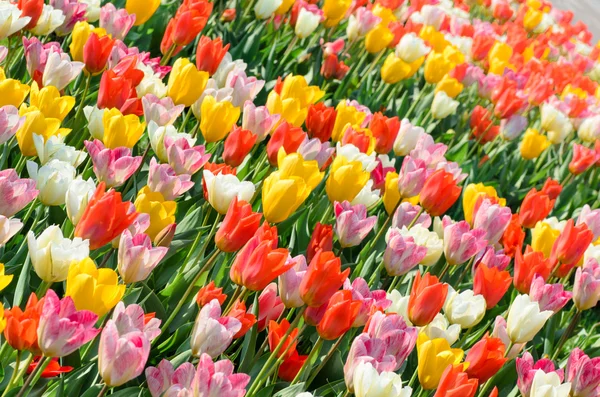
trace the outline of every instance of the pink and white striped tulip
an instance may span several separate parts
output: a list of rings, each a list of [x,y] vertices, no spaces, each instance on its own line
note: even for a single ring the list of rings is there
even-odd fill
[[[206,153],[204,145],[192,146],[186,138],[175,139],[169,136],[165,136],[164,143],[169,165],[172,167],[176,174],[180,175],[183,174],[193,175],[201,169],[211,157],[211,153]]]
[[[344,248],[359,245],[373,228],[377,220],[376,216],[367,217],[367,209],[365,205],[359,204],[353,206],[347,201],[340,203],[335,201],[334,208],[336,219],[335,229],[340,245]]]
[[[10,218],[0,215],[0,247],[3,247],[16,233],[20,231],[23,226],[22,222],[18,219],[14,218]]]
[[[480,263],[484,263],[488,267],[495,267],[499,270],[505,270],[510,263],[511,259],[509,256],[505,255],[503,250],[495,251],[494,246],[488,246],[485,250],[481,252],[476,256],[475,265]]]
[[[345,280],[342,289],[352,291],[352,301],[360,301],[362,305],[356,318],[353,324],[353,327],[360,327],[365,325],[369,319],[369,317],[373,310],[382,311],[386,310],[392,303],[392,301],[387,299],[385,290],[377,290],[371,291],[367,282],[362,277],[358,277],[351,282],[348,278]]]
[[[585,204],[582,208],[581,212],[577,220],[577,225],[584,223],[594,234],[594,240],[600,237],[600,209],[596,209],[592,210],[589,205]]]
[[[488,199],[478,200],[474,206],[473,223],[473,229],[483,229],[486,233],[485,238],[489,245],[494,245],[499,241],[507,227],[511,219],[511,209],[508,207],[503,207],[498,204],[494,204]]]
[[[280,118],[279,114],[271,115],[267,108],[263,106],[256,107],[252,101],[245,101],[243,109],[242,124],[242,128],[250,131],[257,136],[257,142],[263,141],[269,134],[278,122]]]
[[[131,232],[126,229],[121,235],[118,252],[118,259],[117,268],[124,283],[127,284],[145,280],[166,254],[169,248],[164,247],[152,247],[152,243],[149,236],[142,233],[132,236]]]
[[[576,306],[580,310],[586,310],[595,307],[600,299],[600,266],[595,258],[589,258],[582,267],[577,268],[574,282],[573,293],[573,300]]]
[[[6,217],[10,217],[17,213],[38,196],[39,192],[36,188],[35,180],[26,178],[21,179],[14,169],[0,170],[0,214]]]
[[[61,26],[55,31],[59,36],[64,36],[70,33],[77,22],[85,20],[88,5],[85,3],[78,0],[50,0],[50,4],[56,9],[60,9],[65,16],[65,20]]]
[[[353,381],[355,369],[360,363],[365,362],[371,363],[379,372],[384,371],[394,371],[397,365],[395,357],[387,352],[387,343],[381,339],[373,337],[366,333],[362,333],[353,340],[344,366],[344,380],[349,390],[353,390]]]
[[[386,241],[387,245],[383,257],[383,263],[388,274],[392,276],[400,276],[406,274],[420,263],[424,259],[427,254],[427,247],[415,244],[414,238],[409,236],[403,236],[400,231],[401,229],[392,227],[386,235]]]
[[[154,121],[159,126],[172,125],[181,114],[186,107],[183,105],[175,105],[173,101],[169,96],[161,99],[152,94],[146,94],[142,99],[142,105],[146,122]]]
[[[528,352],[524,352],[522,357],[516,358],[517,384],[519,390],[524,397],[529,397],[534,376],[540,370],[547,374],[555,372],[562,383],[564,376],[563,369],[556,369],[552,360],[545,358],[541,359],[536,362],[534,362],[533,356]]]
[[[387,314],[377,311],[370,318],[365,328],[365,332],[371,337],[383,340],[386,344],[386,353],[395,357],[396,365],[393,371],[398,370],[413,350],[416,344],[416,340],[418,335],[418,328],[408,326],[400,314]]]
[[[85,141],[84,144],[92,160],[94,173],[100,181],[104,181],[108,188],[117,187],[125,183],[138,168],[142,160],[142,156],[131,156],[131,149],[124,147],[119,147],[115,149],[111,149],[105,148],[104,144],[99,140],[95,139],[93,142]]]
[[[235,334],[241,329],[242,324],[238,319],[231,317],[221,317],[221,307],[217,299],[214,299],[203,307],[197,317],[191,333],[191,348],[193,356],[199,357],[205,353],[214,358],[224,352],[231,343]]]
[[[173,169],[169,164],[159,164],[153,156],[150,162],[147,184],[153,192],[160,192],[166,200],[174,200],[186,192],[194,186],[194,182],[191,181],[191,176],[187,174],[183,174],[177,175]]]
[[[471,230],[469,224],[465,221],[461,221],[456,223],[449,225],[444,228],[444,252],[447,262],[451,265],[456,265],[464,263],[470,259],[487,246],[485,229],[475,229]]]
[[[93,327],[99,317],[92,312],[85,310],[77,311],[72,298],[68,296],[60,300],[54,291],[51,289],[46,293],[37,331],[38,341],[39,347],[45,357],[61,357],[69,355],[94,338],[101,331]]]
[[[124,9],[117,9],[112,3],[107,3],[100,9],[100,16],[99,25],[106,30],[107,34],[112,35],[113,39],[123,40],[135,22],[136,17],[135,14],[130,14]]]
[[[330,141],[322,142],[317,138],[310,139],[306,138],[305,139],[298,148],[297,152],[302,156],[305,161],[316,160],[318,164],[320,169],[323,170],[328,163],[336,149],[331,146]]]
[[[277,294],[278,292],[277,283],[273,282],[268,285],[261,293],[258,298],[258,316],[257,323],[259,332],[263,331],[267,326],[271,320],[277,321],[277,320],[285,308],[281,298]],[[254,306],[252,304],[248,309],[248,313],[253,313]]]
[[[71,60],[68,54],[55,52],[49,52],[42,76],[42,82],[45,87],[51,85],[56,87],[59,91],[62,90],[78,76],[83,71],[84,63]]]
[[[399,191],[402,197],[407,198],[413,197],[419,194],[425,183],[428,174],[427,165],[423,160],[410,156],[406,156],[403,161],[398,179],[398,185]]]
[[[405,226],[408,227],[413,221],[417,215],[421,211],[421,207],[417,205],[414,205],[408,202],[402,202],[398,207],[395,212],[392,219],[392,227],[400,229]],[[422,212],[414,223],[415,224],[419,224],[426,228],[430,228],[432,221],[430,216],[427,212],[423,211]]]
[[[571,383],[571,396],[576,397],[595,397],[599,395],[600,391],[600,357],[591,358],[584,353],[581,349],[575,348],[570,354],[566,366],[566,380]]]
[[[253,76],[248,77],[244,70],[236,70],[238,71],[233,71],[228,74],[226,82],[226,87],[229,87],[233,89],[231,103],[237,107],[241,107],[248,101],[253,102],[257,95],[265,85],[265,80],[260,80]]]
[[[20,117],[19,112],[17,108],[11,105],[7,105],[0,108],[0,145],[6,142],[14,136],[19,128],[21,127],[25,120],[25,117]]]
[[[552,311],[555,313],[559,312],[571,299],[573,295],[573,293],[564,290],[564,285],[559,283],[555,284],[546,284],[543,277],[536,274],[533,278],[530,288],[529,295],[532,301],[538,302],[541,311],[548,310]]]
[[[308,266],[304,255],[299,255],[293,258],[290,256],[286,262],[294,261],[294,266],[278,277],[278,281],[280,292],[280,296],[286,308],[295,308],[302,307],[304,303],[300,295],[299,286],[307,270]]]

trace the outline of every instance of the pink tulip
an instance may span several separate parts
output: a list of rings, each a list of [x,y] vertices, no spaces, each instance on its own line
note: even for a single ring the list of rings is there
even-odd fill
[[[505,255],[503,250],[495,251],[494,246],[488,246],[486,249],[478,254],[475,261],[475,264],[484,263],[488,267],[495,267],[499,270],[505,270],[510,263],[511,259],[509,256]]]
[[[100,140],[95,139],[91,142],[86,140],[84,143],[93,163],[93,170],[98,179],[105,182],[108,188],[120,186],[126,182],[138,168],[142,160],[141,156],[132,157],[130,148],[122,147],[114,149],[107,149]]]
[[[199,171],[206,163],[210,159],[211,154],[205,152],[205,147],[202,145],[192,147],[186,138],[180,138],[176,140],[172,137],[166,135],[164,142],[169,164],[178,175],[185,174],[192,175]]]
[[[491,337],[499,338],[503,343],[507,350],[511,343],[507,330],[507,323],[503,316],[497,316],[494,323],[494,326]],[[512,347],[506,356],[510,359],[516,358],[525,345],[525,343],[513,343]]]
[[[494,204],[488,199],[478,200],[474,206],[473,223],[473,229],[483,229],[486,233],[485,238],[491,246],[492,245],[496,244],[501,238],[509,223],[512,215],[509,207],[503,207],[498,204]]]
[[[600,237],[600,209],[596,209],[592,210],[589,205],[585,204],[582,209],[580,214],[577,220],[577,225],[584,223],[594,234],[594,240]]]
[[[345,248],[359,245],[373,228],[377,220],[376,216],[367,217],[367,210],[365,205],[359,204],[352,206],[347,200],[341,203],[337,202],[333,205],[336,218],[336,223],[335,228],[337,236],[341,246]]]
[[[380,372],[391,372],[395,371],[397,364],[395,357],[387,352],[387,345],[384,340],[371,337],[368,333],[363,333],[354,339],[350,348],[344,367],[344,378],[347,386],[351,391],[353,387],[353,377],[356,367],[363,362],[367,362],[371,364]]]
[[[360,7],[355,11],[355,15],[358,28],[358,34],[360,38],[365,35],[372,29],[381,22],[381,18],[377,16],[370,10],[365,7]]]
[[[573,295],[571,292],[564,290],[564,285],[559,283],[557,284],[546,284],[543,277],[535,274],[531,284],[529,295],[532,301],[537,301],[541,311],[549,310],[557,313],[569,302]]]
[[[279,290],[282,301],[287,308],[295,308],[303,306],[304,303],[300,295],[299,288],[301,282],[307,270],[308,266],[304,255],[299,255],[293,258],[290,256],[287,262],[294,261],[294,266],[278,277]]]
[[[325,57],[326,56],[332,54],[338,54],[344,49],[345,43],[343,39],[339,38],[332,42],[328,42],[323,44],[323,49]],[[307,8],[311,6],[307,4]]]
[[[444,228],[444,251],[447,262],[451,265],[456,265],[464,263],[470,259],[487,246],[487,241],[485,240],[486,232],[482,229],[476,229],[470,230],[469,224],[465,221],[462,221],[449,225]]]
[[[0,215],[7,217],[11,217],[22,209],[33,200],[36,198],[39,192],[35,187],[36,184],[34,180],[26,178],[21,179],[14,169],[0,170]]]
[[[69,84],[83,71],[84,63],[71,60],[68,54],[51,51],[48,54],[46,62],[41,79],[43,87],[51,85],[55,87],[60,91],[64,89]]]
[[[573,299],[576,306],[579,310],[586,310],[595,307],[600,297],[600,266],[595,258],[589,258],[582,267],[577,268],[574,282],[573,293]]]
[[[242,325],[240,321],[232,317],[221,317],[221,307],[217,299],[214,299],[202,308],[196,319],[191,335],[191,341],[192,355],[199,358],[204,352],[212,357],[217,357],[227,349],[231,343],[234,335],[240,330]]]
[[[343,289],[352,291],[352,301],[360,301],[362,305],[358,315],[353,323],[353,327],[357,327],[364,326],[373,310],[377,310],[382,311],[387,309],[392,303],[392,301],[387,299],[385,290],[379,290],[371,291],[367,282],[363,278],[357,277],[351,284],[349,278],[344,281]]]
[[[8,54],[8,48],[5,46],[0,46],[0,63],[2,63],[6,58]]]
[[[254,134],[257,135],[257,141],[259,142],[264,140],[275,126],[280,119],[280,115],[278,114],[271,115],[265,106],[256,107],[252,101],[246,101],[244,104],[242,122],[242,128],[249,130]]]
[[[105,29],[107,33],[113,37],[114,39],[123,40],[133,25],[136,19],[135,14],[130,14],[124,9],[117,9],[112,3],[107,3],[100,9],[100,19],[99,21],[100,27]]]
[[[285,308],[281,298],[277,294],[277,283],[272,282],[261,293],[258,298],[258,333],[264,330],[271,320],[277,321]],[[248,308],[248,312],[253,313],[253,304]]]
[[[45,357],[61,357],[69,355],[80,347],[94,338],[101,331],[93,327],[99,317],[92,312],[85,310],[77,311],[71,297],[66,297],[60,300],[54,291],[51,289],[46,293],[37,331],[39,346]]]
[[[318,164],[320,169],[324,169],[324,168],[328,163],[335,150],[331,145],[329,141],[322,142],[317,138],[310,139],[306,138],[305,139],[298,148],[297,151],[302,156],[304,160],[308,161],[312,160],[316,160]]]
[[[365,332],[371,337],[383,340],[387,344],[386,353],[395,356],[396,366],[394,371],[400,368],[415,347],[418,331],[417,327],[411,327],[407,326],[401,315],[395,314],[385,314],[379,311],[374,313],[369,320],[365,328]]]
[[[78,0],[50,0],[50,5],[56,9],[60,9],[65,16],[65,20],[61,26],[55,30],[55,33],[60,36],[64,36],[71,33],[76,23],[80,21],[84,21],[87,7],[87,4]]]
[[[479,87],[481,84],[482,80],[485,76],[485,74],[479,66],[468,64],[466,71],[465,76],[461,82],[464,86],[470,87],[476,83]]]
[[[159,164],[153,156],[150,162],[147,184],[152,191],[161,193],[166,200],[174,200],[183,194],[194,186],[194,182],[191,181],[191,176],[187,174],[183,174],[177,175],[173,169],[169,164]]]
[[[142,99],[142,104],[146,123],[153,121],[159,126],[163,126],[172,125],[181,114],[186,106],[182,105],[175,105],[173,101],[169,96],[161,99],[152,94],[146,94]]]
[[[510,118],[502,120],[500,126],[500,132],[502,136],[506,139],[511,140],[515,139],[521,135],[528,125],[528,119],[520,114],[513,114]]]
[[[150,225],[150,215],[145,213],[138,213],[137,217],[133,222],[127,229],[133,237],[134,236],[143,233],[147,230]],[[112,241],[112,248],[118,248],[119,246],[121,234]],[[128,212],[130,214],[136,211],[135,207],[133,203],[131,203]]]
[[[26,64],[26,68],[31,78],[38,82],[40,84],[49,53],[53,51],[61,54],[62,50],[59,42],[51,42],[44,44],[41,43],[39,39],[33,36],[29,39],[23,35],[23,45]]]
[[[121,385],[135,378],[141,374],[144,368],[150,352],[150,342],[160,334],[160,320],[153,318],[145,325],[144,320],[144,312],[140,305],[134,304],[125,307],[124,302],[119,302],[115,308],[112,318],[108,321],[101,334],[98,351],[98,371],[105,383],[112,387]]]
[[[406,274],[420,263],[427,253],[427,247],[415,244],[413,237],[407,237],[402,235],[399,228],[391,228],[386,236],[387,245],[383,257],[383,263],[389,275],[394,276],[400,276]]]
[[[421,209],[421,207],[417,205],[413,205],[408,202],[402,202],[398,207],[392,218],[392,227],[400,229],[405,226],[408,227],[413,221]],[[423,211],[414,224],[421,224],[423,227],[428,228],[430,227],[432,222],[430,216],[427,212]]]
[[[516,359],[517,383],[519,390],[523,395],[525,397],[529,397],[534,376],[537,371],[541,370],[545,373],[556,372],[562,383],[564,376],[563,369],[555,369],[554,363],[549,359],[541,359],[536,362],[535,363],[532,356],[529,352],[525,352],[522,357]]]
[[[423,160],[414,158],[409,155],[404,158],[399,175],[398,182],[398,186],[401,196],[405,198],[413,197],[418,195],[423,187],[427,177],[427,165]]]
[[[245,388],[250,380],[250,376],[243,373],[233,373],[234,369],[233,363],[229,360],[220,360],[215,363],[209,355],[202,354],[196,369],[190,362],[184,363],[175,370],[170,362],[163,359],[157,367],[148,367],[145,372],[149,390],[152,397],[199,396],[243,397],[246,392]]]
[[[566,380],[571,383],[571,395],[574,397],[597,397],[600,392],[600,357],[591,358],[584,353],[581,349],[576,348],[570,352],[566,367]]]
[[[232,100],[233,105],[240,108],[247,101],[253,101],[264,86],[265,82],[264,80],[259,80],[253,76],[248,77],[244,70],[234,70],[228,74],[225,86],[233,89]]]
[[[304,313],[304,320],[308,325],[317,326],[323,318],[328,305],[328,302],[318,307],[307,307]]]
[[[425,164],[430,173],[437,168],[437,165],[441,162],[446,161],[445,154],[448,148],[444,143],[435,143],[431,135],[425,133],[420,135],[414,149],[410,152],[410,156],[415,160],[422,160]]]
[[[153,247],[149,236],[143,233],[132,236],[131,232],[126,229],[121,235],[118,252],[118,260],[117,267],[123,281],[126,285],[132,283],[145,280],[166,254],[169,248],[164,247]]]
[[[385,188],[385,183],[386,175],[390,172],[395,172],[394,163],[395,165],[395,159],[390,160],[388,155],[378,155],[376,159],[376,166],[371,173],[371,179],[373,182],[373,189],[378,189],[383,191]]]
[[[11,105],[7,105],[0,108],[0,145],[6,142],[14,136],[19,128],[21,127],[25,120],[25,117],[20,117],[19,112],[17,108]]]

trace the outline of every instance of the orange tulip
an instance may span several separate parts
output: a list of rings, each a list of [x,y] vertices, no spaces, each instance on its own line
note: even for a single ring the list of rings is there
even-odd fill
[[[222,156],[225,163],[230,166],[235,167],[239,166],[250,152],[258,137],[250,131],[234,125],[234,128],[224,141],[224,148]]]
[[[444,283],[440,283],[437,277],[427,273],[422,278],[420,273],[417,273],[411,291],[408,304],[408,315],[411,322],[418,326],[424,326],[430,323],[439,312],[444,304],[448,290],[448,284]]]
[[[294,350],[294,354],[289,358],[283,361],[279,368],[278,374],[279,378],[283,380],[288,382],[292,382],[306,361],[309,355],[300,355]]]
[[[319,307],[328,302],[331,297],[343,284],[350,272],[349,268],[341,272],[341,261],[332,251],[318,251],[312,259],[306,272],[300,284],[299,290],[303,301],[310,307]]]
[[[522,228],[520,223],[518,214],[513,214],[510,222],[504,233],[502,238],[502,242],[506,256],[514,257],[515,253],[522,250],[522,246],[525,238],[525,234]]]
[[[489,267],[483,263],[480,263],[476,269],[473,284],[473,290],[475,294],[482,295],[486,301],[486,307],[488,310],[496,306],[510,287],[512,280],[510,273],[507,271],[498,269],[497,267]]]
[[[552,210],[554,205],[555,200],[550,198],[548,194],[543,190],[538,192],[536,188],[532,188],[524,198],[519,211],[519,219],[521,224],[526,228],[533,228],[537,222],[546,218]]]
[[[310,138],[317,138],[322,142],[328,141],[331,137],[335,122],[337,113],[335,108],[326,106],[323,102],[321,102],[309,106],[307,117],[305,123],[308,134]]]
[[[289,330],[290,324],[287,319],[283,319],[279,325],[276,321],[270,320],[268,328],[268,342],[270,351],[274,351],[279,344],[286,333]],[[284,357],[284,360],[290,358],[296,351],[296,341],[294,341],[298,334],[299,330],[296,328],[290,332],[278,353],[278,358]]]
[[[468,375],[463,370],[464,364],[457,364],[455,365],[449,365],[445,370],[442,375],[434,397],[474,397],[478,388],[478,383],[477,379],[469,379]]]
[[[131,225],[138,215],[136,211],[130,211],[131,203],[127,201],[123,202],[120,193],[112,189],[106,192],[105,182],[101,182],[89,202],[74,232],[75,236],[84,239],[90,240],[90,249],[97,249],[109,243]]]
[[[322,224],[318,221],[314,229],[306,251],[306,259],[310,262],[314,256],[319,250],[326,251],[331,251],[333,246],[333,226],[328,224]]]
[[[207,72],[212,76],[216,71],[219,65],[230,47],[230,43],[224,46],[221,37],[213,40],[203,35],[199,40],[196,52],[196,65],[198,70]]]
[[[240,321],[242,326],[240,330],[233,336],[234,340],[244,336],[256,322],[257,320],[255,315],[247,312],[246,306],[243,301],[237,300],[230,311],[227,316],[235,318]]]
[[[420,205],[432,216],[439,216],[444,214],[456,201],[460,195],[462,188],[456,185],[453,175],[442,169],[436,171],[428,177],[420,193]]]
[[[301,144],[307,136],[305,132],[299,127],[295,127],[291,124],[285,121],[283,121],[272,133],[270,140],[268,141],[266,149],[269,161],[272,166],[276,166],[277,162],[279,149],[283,147],[283,148],[287,154],[296,152]]]
[[[369,125],[371,131],[376,140],[375,151],[380,154],[386,154],[391,151],[395,140],[400,128],[400,122],[397,116],[389,118],[379,112],[374,113]]]
[[[6,326],[4,330],[4,335],[8,344],[14,349],[22,351],[25,350],[31,351],[35,356],[41,354],[38,344],[37,330],[40,316],[44,302],[44,298],[40,299],[39,302],[35,293],[32,293],[29,298],[24,312],[17,306],[5,311],[4,315],[6,322]]]
[[[528,294],[534,274],[537,274],[544,278],[545,282],[548,279],[552,270],[552,265],[549,259],[545,259],[543,252],[536,252],[528,245],[523,255],[520,250],[516,252],[514,266],[514,277],[513,282],[516,289],[523,294]]]
[[[214,299],[218,300],[219,304],[223,304],[227,298],[227,295],[222,293],[222,288],[217,288],[213,280],[209,284],[201,288],[198,292],[196,299],[197,304],[201,307],[209,303]]]
[[[353,300],[351,290],[342,290],[335,293],[330,299],[324,314],[317,327],[317,331],[320,337],[326,340],[333,340],[338,338],[345,334],[352,326],[362,306],[362,302]]]
[[[252,211],[252,206],[243,200],[238,201],[237,196],[231,201],[228,211],[215,236],[215,244],[222,252],[235,252],[241,249],[257,231],[260,225],[261,213],[256,213]]]
[[[469,377],[478,379],[481,384],[485,382],[497,373],[508,359],[504,357],[505,353],[505,346],[501,339],[492,337],[485,337],[472,347],[467,354],[465,361],[469,363],[466,372]]]
[[[557,263],[561,264],[558,273],[559,277],[563,277],[567,275],[570,270],[582,259],[584,253],[594,238],[594,234],[584,222],[576,226],[574,224],[574,220],[570,219],[565,226],[564,230],[560,234],[552,246],[551,259],[553,266]]]

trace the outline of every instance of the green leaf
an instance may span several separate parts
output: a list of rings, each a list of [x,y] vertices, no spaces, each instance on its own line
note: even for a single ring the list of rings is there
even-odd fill
[[[304,390],[304,382],[300,382],[302,383],[295,384],[288,387],[280,391],[273,395],[273,397],[294,397],[303,392]]]

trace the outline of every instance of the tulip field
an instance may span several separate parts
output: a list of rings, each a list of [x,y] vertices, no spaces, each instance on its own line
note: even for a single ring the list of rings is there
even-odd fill
[[[600,46],[585,25],[545,0],[0,0],[0,397],[272,397],[600,397],[600,58]]]

